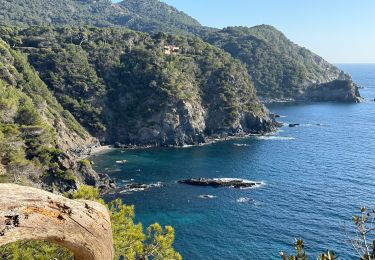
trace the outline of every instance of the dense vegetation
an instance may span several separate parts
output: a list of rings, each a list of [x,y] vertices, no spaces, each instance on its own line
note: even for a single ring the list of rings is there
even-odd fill
[[[178,260],[182,259],[180,254],[173,249],[174,233],[174,229],[169,226],[163,227],[156,223],[148,227],[145,231],[140,223],[134,223],[134,207],[130,206],[124,205],[120,199],[112,201],[107,204],[99,197],[99,190],[89,186],[82,186],[79,190],[65,195],[72,199],[79,199],[94,200],[106,205],[110,214],[115,252],[115,259],[122,259],[133,260],[137,259],[172,260]],[[27,242],[18,242],[0,248],[0,258],[12,260],[25,259],[59,259],[64,260],[75,259],[71,252],[59,246],[49,243],[38,241],[29,241]]]
[[[70,28],[32,27],[25,29],[3,29],[1,36],[13,47],[28,53],[30,64],[38,71],[40,76],[53,92],[60,103],[76,117],[83,126],[96,136],[107,142],[112,142],[151,144],[178,144],[203,142],[204,137],[216,134],[259,131],[267,130],[260,121],[266,117],[266,113],[256,97],[255,89],[248,77],[245,66],[223,51],[196,38],[168,35],[161,33],[153,36],[124,29],[102,29],[86,27],[79,29]],[[165,55],[164,46],[172,44],[180,48],[176,55]],[[243,122],[249,112],[256,122]]]
[[[70,113],[62,108],[36,73],[29,65],[25,56],[18,52],[10,49],[6,43],[0,40],[0,180],[27,184],[31,182],[38,183],[57,183],[62,180],[70,182],[75,182],[73,171],[62,164],[61,159],[68,156],[66,153],[69,147],[61,144],[62,132],[75,135],[77,140],[83,140],[89,137],[87,133],[73,117]]]
[[[300,99],[306,92],[311,100],[342,100],[342,95],[352,102],[359,94],[349,77],[311,52],[294,44],[272,26],[259,26],[251,28],[233,27],[220,30],[205,28],[189,16],[157,0],[128,0],[113,5],[110,0],[0,0],[0,146],[0,181],[13,182],[62,191],[76,188],[81,182],[97,185],[96,176],[87,160],[77,161],[78,150],[94,144],[88,132],[108,143],[171,145],[196,144],[210,137],[269,131],[274,128],[256,94],[255,86],[260,96],[273,99]],[[181,259],[172,246],[175,231],[170,227],[163,228],[156,224],[150,226],[145,232],[140,224],[134,224],[134,209],[117,200],[107,204],[112,219],[116,257],[128,259]],[[69,259],[73,256],[67,251],[57,246],[40,242],[24,242],[10,245],[0,250],[2,258],[18,259],[22,258]],[[84,186],[80,191],[70,194],[71,198],[98,199],[98,190]],[[297,241],[297,256],[292,255],[288,259],[306,259],[302,241]],[[170,45],[180,47],[176,55],[166,55],[163,48]],[[375,253],[366,250],[363,259],[371,260]],[[322,255],[322,259],[333,259],[333,255],[329,252]],[[337,91],[338,95],[325,96],[333,90]],[[355,222],[361,226],[363,215]],[[148,32],[135,32],[122,27]]]
[[[126,0],[118,3],[118,5],[127,11],[132,16],[131,20],[124,22],[122,16],[117,20],[116,24],[135,30],[151,33],[158,33],[158,32],[196,35],[205,30],[212,30],[212,29],[201,26],[199,22],[181,11],[158,0]]]
[[[14,1],[4,0],[0,0],[0,22],[23,27],[39,25],[47,26],[49,25],[60,26],[64,26],[68,25],[78,27],[88,25],[100,27],[126,27],[131,29],[153,33],[161,32],[178,33],[196,33],[204,28],[195,20],[186,14],[158,0],[126,0],[120,3],[114,4],[109,0],[18,0]]]
[[[232,56],[239,59],[247,65],[249,74],[257,89],[260,96],[266,99],[299,99],[310,100],[304,94],[305,90],[316,84],[326,83],[336,80],[350,80],[350,78],[341,71],[310,51],[295,44],[288,39],[280,32],[271,26],[262,25],[249,28],[245,27],[231,27],[220,30],[201,26],[197,21],[175,8],[157,0],[127,0],[113,5],[110,0],[95,1],[91,0],[39,1],[34,0],[28,1],[22,0],[12,1],[0,0],[3,7],[0,11],[0,17],[4,23],[21,26],[40,25],[69,26],[76,26],[92,25],[102,27],[123,27],[155,34],[160,32],[189,35],[194,35],[202,38],[206,41],[229,52]],[[351,101],[357,101],[357,97],[353,97]]]
[[[271,26],[263,25],[250,28],[244,27],[231,27],[208,34],[203,38],[207,41],[223,49],[242,61],[248,66],[248,70],[260,96],[266,98],[281,99],[286,98],[299,99],[303,94],[305,90],[315,84],[319,84],[329,82],[337,79],[348,80],[351,78],[310,51],[295,44],[288,39],[280,32]]]

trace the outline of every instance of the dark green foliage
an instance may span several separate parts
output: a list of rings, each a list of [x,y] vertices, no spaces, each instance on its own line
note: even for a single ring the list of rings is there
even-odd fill
[[[97,77],[95,69],[91,67],[88,61],[87,53],[83,51],[81,47],[73,44],[67,44],[65,49],[61,49],[55,48],[55,51],[47,50],[43,50],[37,55],[31,55],[30,60],[34,67],[39,71],[41,76],[55,94],[60,103],[76,117],[80,119],[81,123],[91,132],[95,134],[99,134],[105,131],[105,127],[103,122],[102,108],[105,101],[105,94],[106,90],[102,80]]]
[[[29,125],[27,126],[35,125],[39,125],[41,122],[42,121],[40,116],[38,112],[33,108],[32,104],[28,103],[21,104],[23,103],[21,100],[21,103],[18,109],[16,119],[15,117],[15,121],[17,124],[24,125]]]
[[[163,229],[160,225],[156,223],[148,227],[145,234],[141,223],[135,224],[134,219],[135,215],[133,206],[124,205],[120,199],[115,200],[107,204],[100,197],[99,189],[83,185],[77,191],[64,194],[71,199],[75,199],[94,200],[107,206],[110,215],[115,252],[115,259],[121,259],[134,260],[138,259],[173,260],[181,260],[182,258],[180,254],[174,250],[173,246],[174,236],[174,229],[168,225]],[[63,248],[53,244],[40,241],[19,242],[0,247],[0,257],[3,259],[10,259],[14,260],[21,259],[63,259],[61,260],[75,259],[71,252]]]
[[[143,231],[142,223],[135,224],[134,221],[135,214],[134,210],[134,206],[125,206],[119,198],[107,204],[99,197],[99,190],[88,186],[82,186],[80,189],[73,193],[67,194],[68,197],[74,199],[82,199],[95,200],[106,205],[110,214],[115,252],[115,259],[149,259],[162,260],[167,259],[174,260],[178,260],[182,259],[179,253],[178,253],[173,249],[174,233],[174,229],[167,225],[164,230],[160,225],[156,223],[148,227],[146,234]]]
[[[46,26],[50,25],[57,26],[82,26],[89,25],[101,27],[126,27],[131,29],[153,33],[162,32],[189,34],[190,33],[196,33],[204,29],[197,21],[186,14],[158,0],[126,0],[120,3],[114,4],[109,0],[66,0],[62,1],[58,0],[16,0],[12,1],[4,0],[0,0],[0,22],[24,27],[28,26],[41,25]]]
[[[119,3],[118,6],[122,7],[129,15],[131,17],[130,21],[128,16],[124,19],[123,15],[115,19],[115,23],[135,30],[153,33],[164,32],[182,34],[193,34],[198,35],[200,31],[205,30],[199,23],[199,22],[181,11],[158,0],[126,0]]]
[[[32,28],[15,30],[1,37],[10,39],[17,38],[23,43],[19,47],[29,53],[29,61],[54,93],[59,102],[77,118],[92,134],[108,142],[120,141],[124,143],[137,142],[138,131],[144,127],[150,128],[152,124],[159,125],[163,123],[154,119],[156,115],[166,113],[174,114],[176,112],[165,112],[183,102],[202,107],[212,119],[208,124],[210,133],[231,127],[238,123],[243,112],[251,111],[260,116],[264,114],[263,108],[257,99],[255,90],[247,75],[246,67],[223,51],[204,42],[198,38],[168,35],[161,33],[153,36],[124,29],[103,29],[87,27],[79,29],[67,28],[30,27]],[[178,55],[165,55],[164,46],[173,44],[180,48]]]
[[[21,242],[18,242],[10,244],[6,246],[0,247],[0,259],[15,260],[23,259],[28,260],[34,259],[47,260],[53,259],[68,260],[72,260],[75,258],[70,251],[62,247],[50,243],[39,241],[25,241]]]
[[[297,98],[300,93],[315,83],[327,82],[333,79],[350,79],[345,74],[319,57],[308,50],[300,47],[289,40],[280,32],[271,26],[263,25],[250,28],[244,27],[229,27],[222,30],[207,34],[203,36],[205,40],[223,49],[242,61],[248,66],[248,70],[260,96],[266,98]]]
[[[64,117],[63,115],[70,112],[65,111],[56,101],[46,86],[40,79],[35,72],[30,66],[24,56],[18,52],[10,49],[4,42],[0,40],[0,72],[0,160],[1,168],[6,169],[6,174],[2,177],[2,181],[9,181],[27,184],[31,181],[38,182],[45,176],[51,175],[62,179],[66,178],[65,169],[59,161],[59,157],[63,155],[63,151],[57,149],[57,134],[53,126],[54,122],[62,121],[77,126],[71,131],[77,131],[77,135],[85,132],[72,117]]]
[[[295,44],[288,39],[280,32],[271,26],[263,25],[249,28],[245,27],[231,27],[221,30],[203,27],[194,19],[172,7],[158,0],[126,0],[113,5],[109,0],[91,1],[81,1],[67,0],[63,2],[55,0],[30,1],[22,0],[10,1],[0,0],[3,8],[0,12],[0,19],[5,23],[22,26],[36,25],[73,26],[124,27],[150,33],[157,33],[161,32],[197,36],[214,45],[223,49],[246,64],[251,78],[255,85],[260,96],[269,99],[299,99],[303,92],[312,85],[329,82],[337,79],[349,81],[350,77],[341,71],[310,51]],[[80,45],[89,40],[83,31],[70,39],[72,43]],[[66,100],[73,107],[80,107],[74,115],[80,115],[81,110],[92,108],[91,104],[85,109],[85,104],[77,103],[72,100]],[[10,45],[15,46],[22,44],[22,39],[18,37],[5,36],[4,40],[8,41]],[[44,39],[40,37],[34,37],[23,44],[27,46],[32,46]],[[104,130],[102,122],[96,121],[89,126],[85,125],[91,128]],[[103,111],[93,110],[93,113],[99,114]],[[54,45],[46,44],[43,47],[51,47]],[[1,29],[8,35],[7,29]],[[50,36],[46,34],[46,39]]]

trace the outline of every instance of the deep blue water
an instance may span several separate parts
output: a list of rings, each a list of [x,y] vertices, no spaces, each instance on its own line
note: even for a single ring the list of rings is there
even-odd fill
[[[290,251],[294,238],[303,238],[310,256],[327,249],[333,249],[344,259],[355,259],[355,254],[348,242],[348,237],[352,231],[351,216],[359,211],[359,207],[363,205],[375,208],[375,102],[370,100],[375,99],[375,65],[338,65],[351,74],[356,82],[363,86],[360,93],[366,98],[366,102],[359,104],[318,103],[306,104],[276,104],[269,107],[271,111],[284,116],[279,120],[288,123],[301,123],[300,127],[293,128],[283,127],[274,137],[252,138],[222,142],[200,147],[138,150],[122,152],[118,150],[95,156],[94,160],[98,169],[107,171],[118,181],[134,179],[134,182],[149,183],[162,182],[167,186],[143,192],[119,195],[125,202],[136,206],[137,219],[147,225],[156,222],[174,227],[176,232],[175,246],[185,259],[279,259],[278,255],[281,250]],[[235,177],[265,182],[261,188],[244,190],[190,186],[176,183],[177,180],[192,177]],[[218,197],[211,200],[198,198],[203,194],[211,194]],[[128,164],[120,165],[114,161],[128,159]],[[236,202],[240,198],[250,198],[248,203]]]

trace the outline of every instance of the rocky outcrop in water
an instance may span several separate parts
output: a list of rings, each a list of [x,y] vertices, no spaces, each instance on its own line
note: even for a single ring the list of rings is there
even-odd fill
[[[362,99],[359,92],[358,87],[353,81],[349,79],[350,80],[335,80],[330,82],[312,86],[306,89],[306,91],[301,94],[296,100],[313,101],[323,101],[346,102],[353,102],[357,103],[362,101]]]
[[[191,179],[181,180],[177,182],[179,183],[191,185],[198,186],[225,187],[230,187],[242,189],[245,188],[253,188],[262,185],[262,183],[260,182],[256,182],[242,179],[230,178],[215,178],[211,179],[207,178],[193,178]]]

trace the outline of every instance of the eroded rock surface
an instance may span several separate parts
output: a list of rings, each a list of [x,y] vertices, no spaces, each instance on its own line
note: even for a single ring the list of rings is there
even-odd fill
[[[34,240],[40,240],[47,241],[61,245],[71,250],[74,254],[76,259],[85,260],[89,259],[100,260],[106,260],[113,259],[113,246],[111,224],[109,215],[106,208],[102,205],[96,202],[83,200],[77,201],[34,188],[21,186],[13,184],[0,184],[0,246],[19,241]]]

